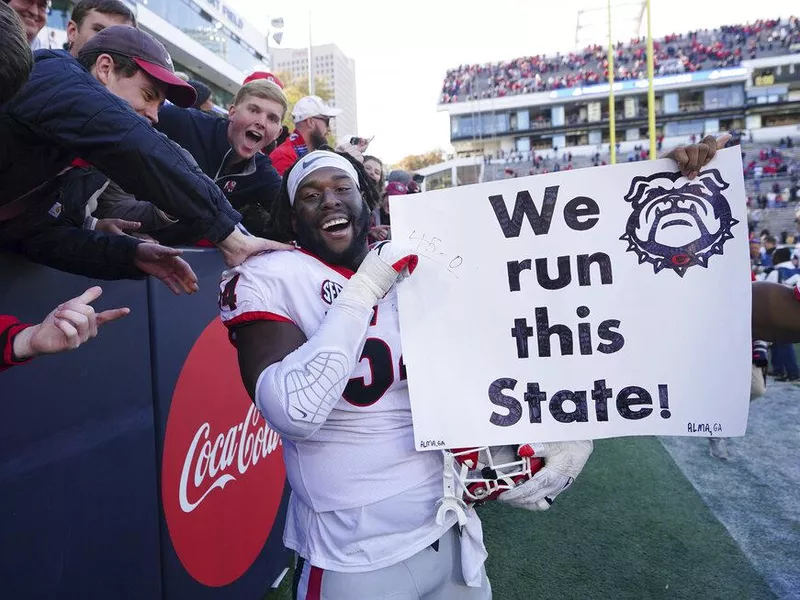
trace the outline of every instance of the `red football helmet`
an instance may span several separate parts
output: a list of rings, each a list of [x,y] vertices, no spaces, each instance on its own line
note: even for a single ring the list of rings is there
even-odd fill
[[[463,501],[469,505],[496,499],[502,493],[528,480],[545,465],[541,458],[534,457],[533,449],[528,444],[521,446],[510,445],[447,450],[453,457],[452,464],[454,478],[462,492]]]

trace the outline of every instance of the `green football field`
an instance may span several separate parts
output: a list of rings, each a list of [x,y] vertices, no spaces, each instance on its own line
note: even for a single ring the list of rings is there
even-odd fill
[[[479,508],[489,557],[486,565],[496,600],[617,599],[737,599],[800,598],[800,386],[771,382],[765,397],[751,403],[747,436],[728,440],[730,459],[723,462],[710,457],[706,438],[627,438],[596,441],[593,455],[571,489],[561,495],[547,512],[526,512],[494,502]],[[272,600],[291,598],[286,580],[280,590],[266,597]]]
[[[481,511],[489,557],[487,566],[496,599],[655,598],[775,598],[770,589],[657,440],[648,437],[598,441],[589,465],[573,487],[545,513],[520,514],[499,504],[488,505]]]

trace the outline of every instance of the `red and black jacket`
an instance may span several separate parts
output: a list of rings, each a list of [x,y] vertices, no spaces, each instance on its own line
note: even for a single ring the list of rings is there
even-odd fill
[[[22,324],[14,317],[7,315],[0,315],[0,371],[4,371],[12,366],[22,364],[28,360],[19,361],[14,359],[13,352],[13,341],[15,336],[24,329],[31,326],[27,324]]]

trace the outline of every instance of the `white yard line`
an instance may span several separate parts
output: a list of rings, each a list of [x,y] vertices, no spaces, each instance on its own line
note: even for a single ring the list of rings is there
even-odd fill
[[[779,598],[800,598],[800,386],[770,380],[765,397],[751,402],[747,436],[726,440],[730,458],[725,462],[711,457],[707,440],[696,438],[661,438],[662,443],[688,479]]]

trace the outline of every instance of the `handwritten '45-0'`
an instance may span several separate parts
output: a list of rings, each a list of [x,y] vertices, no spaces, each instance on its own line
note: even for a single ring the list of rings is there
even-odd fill
[[[458,255],[454,255],[443,250],[444,244],[440,238],[412,230],[408,240],[418,241],[415,249],[416,253],[420,254],[443,267],[451,274],[458,279],[456,271],[463,263],[463,258]]]

